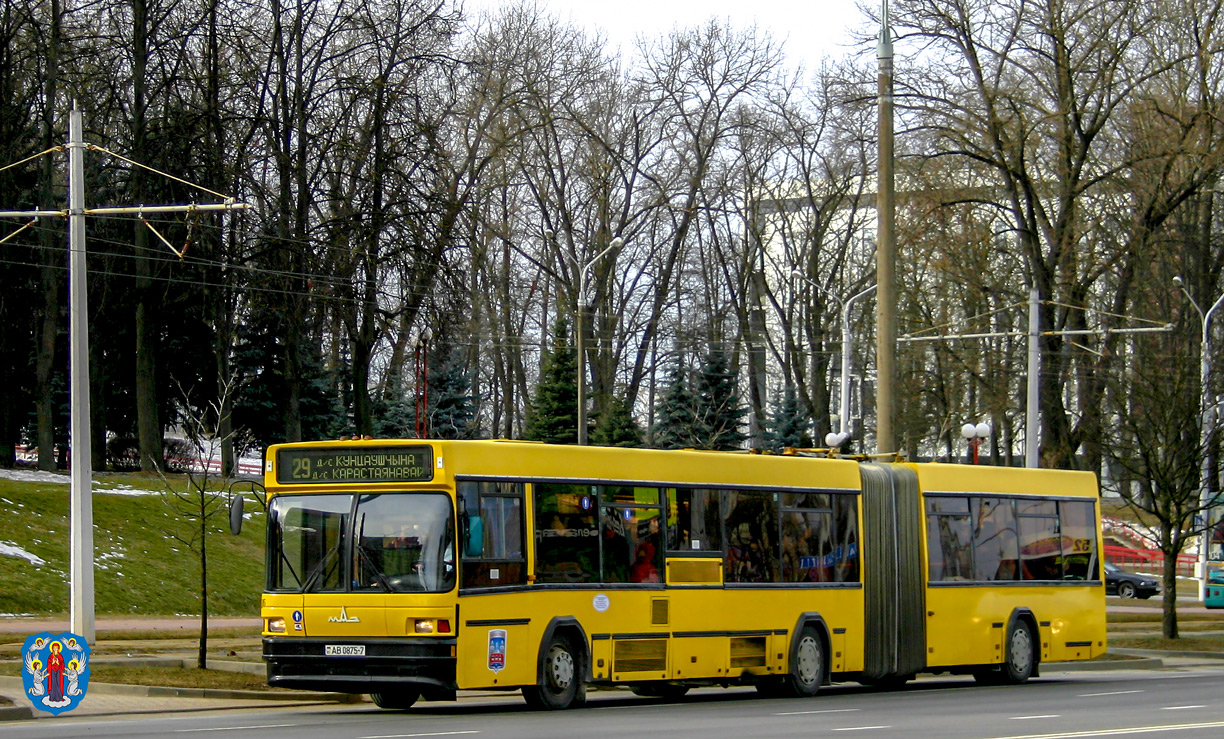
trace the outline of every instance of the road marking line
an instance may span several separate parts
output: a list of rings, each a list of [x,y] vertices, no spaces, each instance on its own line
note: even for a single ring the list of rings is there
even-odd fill
[[[832,709],[805,711],[791,712],[775,713],[774,716],[786,716],[801,715],[822,714],[831,713],[852,712],[856,712],[863,709],[856,709],[848,708],[846,709]]]
[[[298,724],[280,724],[276,725],[259,725],[245,726],[223,727],[180,729],[174,730],[177,733],[216,731],[231,731],[257,729],[278,728],[285,728],[298,726]]]
[[[1085,737],[1099,737],[1192,730],[1211,728],[1224,727],[1224,721],[1192,724],[1154,726],[1133,728],[1105,729],[1086,731],[1049,734],[999,737],[993,739],[1079,739]]]
[[[1133,694],[1145,692],[1142,690],[1128,690],[1124,691],[1118,691],[1087,694],[1082,694],[1077,697],[1095,697],[1119,695]]]
[[[462,731],[454,731],[440,732],[386,735],[362,737],[361,739],[402,739],[412,737],[424,737],[477,734],[482,732],[474,730],[464,730]]]
[[[853,727],[835,728],[831,731],[852,731],[869,730],[888,729],[892,726],[882,725],[880,726],[869,726]]]
[[[1061,716],[1056,714],[1050,715],[1040,715],[1018,716],[1009,717],[1009,720],[1020,720],[1043,719],[1058,718]]]
[[[1181,706],[1172,706],[1162,707],[1161,710],[1179,710],[1190,709],[1205,708],[1205,705],[1185,705]]]

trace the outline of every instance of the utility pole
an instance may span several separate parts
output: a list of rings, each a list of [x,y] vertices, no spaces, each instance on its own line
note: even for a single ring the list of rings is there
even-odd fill
[[[882,22],[878,50],[878,132],[877,211],[877,256],[876,273],[878,289],[877,310],[877,389],[876,402],[877,424],[876,440],[878,453],[896,452],[895,432],[896,406],[894,390],[896,376],[897,322],[896,256],[895,237],[893,96],[893,47],[891,37],[889,0],[882,0]]]
[[[1040,346],[1040,302],[1037,287],[1032,287],[1029,294],[1028,366],[1027,373],[1025,448],[1025,468],[1039,468],[1039,431],[1040,417],[1039,398],[1041,357]]]
[[[84,145],[81,112],[75,106],[71,112],[67,146],[69,155],[69,205],[70,355],[70,476],[71,481],[70,560],[70,617],[71,631],[91,642],[95,636],[92,501],[89,376],[88,361],[88,306],[87,301],[83,158]]]
[[[748,355],[750,382],[750,398],[752,409],[749,419],[751,445],[755,448],[764,448],[766,420],[765,410],[767,401],[766,369],[764,340],[765,332],[764,307],[765,283],[764,272],[760,270],[753,270],[750,291],[749,334]]]
[[[70,630],[90,643],[95,639],[95,624],[91,451],[90,426],[88,308],[85,220],[87,216],[138,215],[142,214],[250,209],[251,205],[228,199],[224,203],[156,206],[116,207],[89,209],[85,208],[83,155],[86,149],[111,153],[84,142],[81,112],[74,104],[70,114],[68,138],[65,147],[68,152],[68,209],[64,211],[0,211],[0,218],[67,217],[69,225],[70,412]]]

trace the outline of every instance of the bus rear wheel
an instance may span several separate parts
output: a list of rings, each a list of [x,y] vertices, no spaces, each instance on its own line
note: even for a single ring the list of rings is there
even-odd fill
[[[539,684],[523,688],[523,695],[528,704],[536,709],[557,710],[569,707],[579,699],[582,679],[579,670],[579,661],[569,640],[563,636],[555,636],[551,640],[546,651]]]
[[[766,694],[793,697],[813,697],[819,690],[824,678],[825,658],[825,650],[820,636],[812,626],[806,626],[800,632],[793,657],[790,672],[778,682],[766,682],[758,685],[758,690]]]
[[[420,698],[419,690],[400,689],[370,694],[371,698],[377,706],[384,709],[399,710],[409,709]]]
[[[1008,638],[1006,654],[1006,658],[1000,673],[1003,682],[1009,684],[1020,684],[1026,682],[1032,675],[1036,659],[1035,643],[1031,629],[1027,622],[1018,619],[1013,626]]]

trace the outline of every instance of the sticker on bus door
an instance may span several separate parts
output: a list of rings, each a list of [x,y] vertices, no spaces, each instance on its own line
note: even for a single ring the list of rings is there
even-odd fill
[[[504,669],[506,665],[506,655],[507,633],[504,629],[490,629],[489,634],[488,659],[488,668],[496,673]]]

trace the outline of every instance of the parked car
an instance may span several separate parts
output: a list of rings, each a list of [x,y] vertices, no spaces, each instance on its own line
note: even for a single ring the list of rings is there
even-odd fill
[[[1124,598],[1132,598],[1147,599],[1154,595],[1159,595],[1162,591],[1159,579],[1153,576],[1128,572],[1111,563],[1105,563],[1106,594],[1115,594]]]

